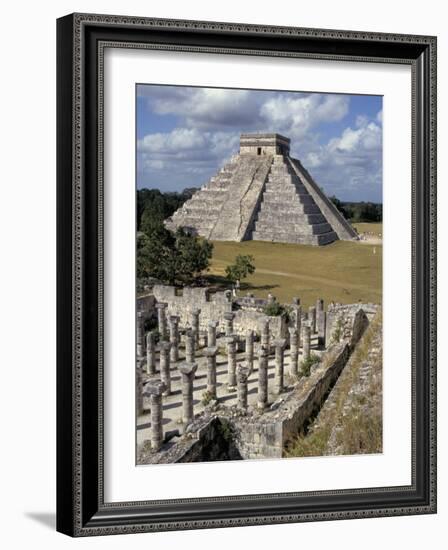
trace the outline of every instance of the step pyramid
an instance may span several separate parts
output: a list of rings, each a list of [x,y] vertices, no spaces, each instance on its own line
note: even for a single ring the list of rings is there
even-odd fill
[[[355,231],[315,182],[299,161],[289,156],[290,140],[278,134],[242,134],[240,140],[240,152],[232,157],[230,161],[165,222],[166,227],[172,230],[182,227],[189,232],[212,240],[235,241],[252,240],[313,245],[325,245],[337,240],[352,240],[358,238]]]

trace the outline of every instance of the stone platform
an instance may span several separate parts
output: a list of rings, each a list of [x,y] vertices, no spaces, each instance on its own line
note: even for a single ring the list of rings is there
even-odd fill
[[[183,432],[182,415],[182,385],[179,367],[185,360],[185,349],[181,346],[179,354],[179,361],[172,363],[170,367],[171,377],[171,395],[163,397],[163,432],[169,436],[176,431]],[[217,397],[219,402],[224,405],[230,407],[237,404],[237,390],[229,391],[227,384],[228,379],[227,368],[227,356],[224,352],[225,345],[223,336],[217,340],[218,348],[222,350],[217,356]],[[195,374],[193,393],[193,402],[195,415],[204,411],[206,404],[201,401],[206,390],[207,368],[207,360],[203,353],[203,349],[198,349],[195,361],[199,366]],[[137,419],[137,446],[142,445],[144,441],[150,439],[150,410],[149,399],[145,398],[143,403],[144,411]],[[257,399],[258,369],[257,350],[255,347],[255,359],[252,373],[248,379],[248,406],[256,406]],[[272,403],[280,396],[274,391],[275,365],[275,358],[273,352],[268,359],[268,403]],[[293,380],[289,379],[290,350],[286,349],[284,353],[285,385],[285,394],[288,389],[288,382]],[[318,334],[311,337],[311,351],[317,355],[321,355],[323,351],[318,349]],[[245,362],[245,352],[236,353],[237,365]],[[159,378],[161,374],[157,372],[153,377],[143,374],[143,384],[152,378]],[[302,359],[303,349],[300,349],[299,358],[299,364]],[[157,365],[159,362],[159,355],[157,351]],[[173,442],[178,438],[174,437]]]
[[[256,240],[274,242],[306,244],[318,246],[328,244],[338,239],[347,240],[357,239],[357,233],[312,178],[299,161],[290,156],[289,139],[277,134],[242,134],[240,141],[240,151],[205,185],[188,200],[165,223],[167,228],[173,230],[182,227],[188,232],[211,240],[232,241]]]

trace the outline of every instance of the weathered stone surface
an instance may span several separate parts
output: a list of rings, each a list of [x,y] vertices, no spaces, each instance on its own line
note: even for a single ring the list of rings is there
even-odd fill
[[[299,162],[289,157],[289,139],[277,134],[242,134],[240,142],[240,152],[214,177],[165,222],[168,229],[184,228],[191,233],[201,235],[212,240],[240,241],[253,239],[258,240],[316,245],[328,244],[339,238],[349,240],[358,238],[356,233],[333,204],[324,194]]]
[[[150,431],[151,450],[156,451],[161,447],[163,440],[163,421],[162,398],[162,394],[167,390],[166,385],[163,381],[152,379],[145,387],[144,394],[150,396],[151,422],[151,433]]]
[[[299,345],[299,334],[297,329],[294,326],[289,328],[290,338],[290,372],[291,376],[296,377],[298,376],[298,367]]]
[[[304,324],[302,328],[302,332],[303,352],[302,359],[303,361],[307,361],[310,357],[311,339],[311,328],[308,324]]]
[[[153,331],[149,331],[146,337],[146,370],[147,374],[152,375],[155,373],[155,366],[156,362],[155,355],[156,354],[155,349],[155,335]]]
[[[253,368],[254,354],[254,334],[253,330],[248,330],[246,334],[245,345],[245,350],[246,362],[249,368],[251,369]]]
[[[215,399],[217,394],[217,390],[216,385],[217,384],[216,377],[216,357],[219,349],[215,346],[205,348],[203,352],[207,359],[207,391],[211,398]]]
[[[169,319],[169,340],[171,345],[170,352],[170,361],[174,363],[179,360],[179,342],[180,338],[179,333],[179,316],[171,315]]]
[[[196,308],[192,311],[192,330],[194,337],[194,341],[195,349],[199,349],[200,325],[199,317],[202,309]]]
[[[244,374],[245,363],[239,364],[236,371],[238,388],[238,394],[230,398],[221,387],[222,402],[213,401],[208,405],[197,404],[200,413],[193,416],[192,405],[193,379],[191,366],[182,364],[179,370],[182,376],[182,399],[179,403],[179,407],[188,423],[182,437],[176,437],[156,453],[139,447],[137,463],[159,463],[256,458],[278,458],[282,456],[287,442],[294,439],[321,406],[345,366],[350,355],[356,348],[356,343],[366,326],[366,320],[378,310],[372,307],[367,314],[357,303],[338,310],[344,322],[344,330],[341,342],[332,344],[325,352],[315,351],[322,359],[308,376],[288,386],[280,397],[268,393],[267,360],[267,350],[260,349],[258,373],[256,368],[253,380],[247,379]],[[206,358],[198,357],[202,364],[199,378],[203,378],[209,354],[214,355],[215,350],[207,348],[202,351]],[[245,407],[244,378],[247,384],[258,384],[258,393],[248,392],[248,407]],[[175,395],[167,398],[167,418],[172,414]],[[139,423],[148,422],[147,416],[140,416]],[[268,398],[274,399],[268,408]],[[220,379],[225,381],[225,371]],[[188,403],[188,411],[183,412]],[[185,381],[185,376],[191,377]]]
[[[257,407],[262,410],[265,409],[268,403],[268,351],[266,347],[262,345],[260,348],[258,358],[258,396]]]
[[[194,332],[190,329],[188,329],[185,334],[185,356],[187,363],[193,363],[195,359],[195,337]]]
[[[143,412],[143,391],[142,368],[142,361],[137,359],[136,366],[136,414],[140,416]]]
[[[226,337],[227,350],[228,370],[228,390],[234,390],[236,386],[236,345],[237,339],[235,335],[231,335]]]
[[[284,351],[286,343],[286,339],[277,339],[272,342],[275,348],[275,393],[279,394],[283,392],[284,386]]]
[[[207,345],[208,347],[212,347],[216,346],[217,328],[219,324],[217,321],[209,321],[207,329]]]
[[[160,344],[160,374],[161,378],[165,385],[164,395],[169,395],[171,392],[171,383],[170,360],[170,352],[171,344],[163,340]]]
[[[314,306],[310,306],[309,309],[308,318],[312,336],[316,331],[316,307]]]
[[[182,390],[183,412],[183,421],[185,425],[189,424],[193,420],[194,416],[193,403],[193,384],[195,373],[198,367],[197,363],[184,363],[180,365],[179,370],[182,376]]]
[[[163,302],[158,302],[156,305],[158,316],[158,328],[161,340],[167,340],[167,327],[166,310],[167,304]]]
[[[239,408],[245,410],[247,409],[248,401],[247,403],[248,391],[247,382],[250,375],[252,371],[252,367],[246,363],[238,366],[236,374],[237,378],[238,405]]]
[[[143,312],[137,312],[136,329],[136,354],[138,359],[142,359],[144,355],[144,344],[145,340],[144,323],[145,317]]]

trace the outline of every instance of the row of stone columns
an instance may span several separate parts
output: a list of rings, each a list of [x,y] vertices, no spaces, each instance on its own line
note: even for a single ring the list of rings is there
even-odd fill
[[[170,395],[171,389],[170,366],[170,342],[162,342],[160,348],[160,379],[150,380],[145,387],[144,394],[150,397],[151,417],[151,445],[154,450],[159,449],[163,440],[162,417],[162,396]],[[228,385],[231,389],[236,385],[238,406],[243,410],[247,409],[248,401],[248,379],[253,369],[253,340],[254,336],[253,331],[248,331],[246,338],[246,360],[243,364],[236,366],[236,338],[233,334],[227,337],[228,364]],[[197,363],[188,360],[179,366],[182,379],[182,421],[186,426],[194,420],[193,394],[194,379],[197,368]],[[268,367],[269,351],[266,345],[261,344],[258,356],[258,392],[257,407],[262,410],[268,406]],[[284,391],[284,352],[286,344],[286,339],[276,339],[272,342],[275,349],[275,391],[278,395]],[[209,346],[204,351],[207,361],[207,391],[213,399],[217,394],[216,365],[216,358],[218,350],[217,346]],[[291,374],[298,374],[298,334],[296,328],[291,326],[290,331],[291,359]],[[137,406],[139,414],[143,411],[143,397],[141,371],[142,361],[137,370]],[[303,325],[304,359],[309,358],[311,326]],[[188,353],[194,357],[194,334],[192,330],[188,335]],[[153,342],[153,338],[148,337],[146,342]]]
[[[143,409],[143,395],[149,396],[150,402],[150,433],[151,449],[158,450],[162,444],[163,440],[163,408],[162,397],[167,395],[169,388],[164,379],[151,379],[145,386],[143,392],[141,386],[141,369],[137,369],[137,385],[138,389],[137,406],[141,413]],[[194,379],[197,368],[197,363],[184,363],[179,366],[182,380],[182,421],[186,426],[194,420],[193,393]]]

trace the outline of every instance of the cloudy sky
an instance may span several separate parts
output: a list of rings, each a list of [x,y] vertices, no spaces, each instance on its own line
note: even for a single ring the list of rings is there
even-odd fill
[[[158,188],[163,191],[180,191],[186,187],[200,187],[238,150],[240,134],[246,132],[276,132],[291,138],[291,156],[298,158],[328,195],[335,195],[342,200],[366,200],[382,202],[382,97],[368,96],[310,93],[146,85],[137,85],[137,187]]]

